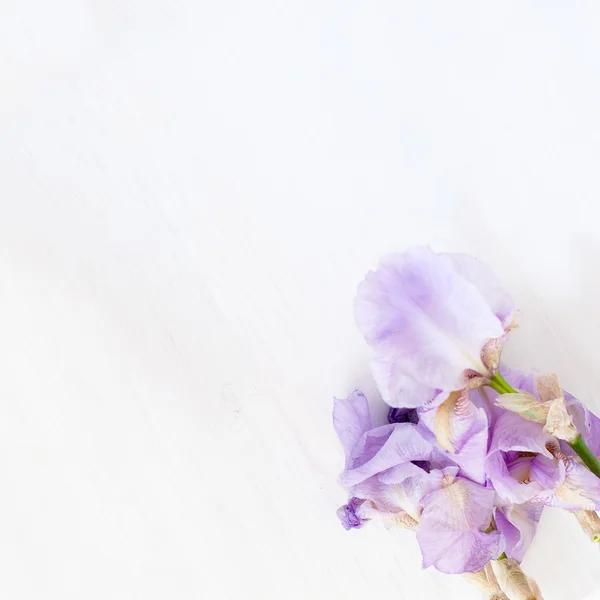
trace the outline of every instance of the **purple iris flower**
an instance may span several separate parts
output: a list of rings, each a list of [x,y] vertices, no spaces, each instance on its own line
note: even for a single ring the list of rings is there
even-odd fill
[[[451,462],[448,456],[422,435],[418,426],[409,422],[394,423],[373,428],[366,397],[356,390],[346,400],[336,399],[334,405],[333,422],[345,452],[345,468],[340,477],[340,482],[348,491],[350,501],[337,512],[345,528],[360,527],[365,521],[373,519],[415,530],[422,553],[424,566],[433,566],[444,573],[458,573],[478,571],[504,551],[506,544],[504,536],[492,527],[495,491],[460,476],[459,467]]]
[[[503,502],[509,505],[535,503],[575,510],[600,510],[600,480],[583,465],[576,460],[570,447],[545,431],[542,424],[526,420],[519,415],[496,407],[490,414],[491,435],[489,450],[485,462],[485,470],[490,482]],[[598,452],[600,420],[570,395],[565,393],[567,409],[585,440],[591,444],[593,452]],[[526,375],[503,369],[503,373],[511,385],[539,399],[535,374]],[[492,402],[497,393],[489,391]]]

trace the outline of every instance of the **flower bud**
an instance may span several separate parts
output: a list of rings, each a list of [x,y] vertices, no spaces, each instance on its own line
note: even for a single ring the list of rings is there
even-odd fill
[[[492,569],[502,590],[513,600],[543,600],[540,594],[536,584],[528,579],[517,562],[509,558],[505,558],[496,561],[492,561]]]
[[[574,516],[576,517],[584,533],[594,542],[600,543],[600,518],[595,511],[582,510],[580,511],[573,511]]]

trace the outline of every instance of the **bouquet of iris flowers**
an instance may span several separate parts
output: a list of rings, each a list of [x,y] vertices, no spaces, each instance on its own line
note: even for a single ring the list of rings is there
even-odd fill
[[[541,590],[520,568],[545,506],[571,511],[584,531],[594,542],[600,541],[600,461],[600,420],[574,397],[560,387],[557,374],[525,373],[501,363],[502,348],[517,325],[517,311],[510,295],[499,284],[490,269],[473,257],[457,254],[440,254],[421,247],[385,257],[359,286],[355,303],[356,324],[373,352],[371,371],[383,400],[389,405],[388,424],[373,426],[366,397],[357,389],[345,399],[334,399],[333,422],[345,454],[345,466],[339,481],[348,493],[348,502],[337,511],[345,529],[359,528],[373,520],[415,531],[424,565],[448,574],[464,574],[492,600],[540,600]]]

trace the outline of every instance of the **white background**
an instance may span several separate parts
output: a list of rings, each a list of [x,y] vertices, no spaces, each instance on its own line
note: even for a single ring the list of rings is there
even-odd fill
[[[356,284],[382,253],[428,242],[437,250],[472,252],[493,266],[522,309],[521,328],[512,338],[505,356],[512,365],[558,371],[563,385],[600,411],[600,209],[600,8],[597,2],[335,0],[0,0],[0,596],[9,600],[299,599],[477,599],[463,579],[421,570],[417,543],[410,532],[389,532],[375,525],[345,533],[334,514],[346,497],[336,482],[343,457],[330,423],[332,395],[344,396],[358,385],[377,403],[367,364],[369,352],[353,326],[352,302]],[[548,509],[524,566],[552,600],[579,600],[600,586],[600,551],[580,532],[572,516]]]

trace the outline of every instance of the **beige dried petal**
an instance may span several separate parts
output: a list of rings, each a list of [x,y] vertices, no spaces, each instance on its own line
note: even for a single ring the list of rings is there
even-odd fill
[[[481,358],[484,365],[492,375],[496,373],[500,364],[501,355],[503,347],[507,340],[508,336],[505,332],[505,334],[495,339],[489,340],[483,347],[481,353]]]
[[[557,375],[554,372],[549,374],[540,374],[535,376],[536,385],[541,403],[542,402],[552,401],[559,397],[563,396],[563,392],[559,384]]]
[[[467,580],[480,591],[486,595],[489,600],[509,600],[507,596],[502,592],[489,562],[484,569],[475,573],[464,573],[463,576]]]
[[[506,598],[505,594],[502,591],[498,582],[492,566],[492,560],[484,568],[488,582],[489,587],[492,598],[496,598],[498,599],[502,598]]]
[[[579,434],[570,415],[568,414],[564,398],[562,394],[552,401],[549,408],[546,424],[543,431],[565,441],[573,442],[578,438]]]
[[[534,598],[537,600],[543,600],[543,598],[540,587],[539,586],[536,581],[531,578],[528,578],[528,582],[530,587],[534,593]]]
[[[546,424],[547,419],[551,403],[549,402],[540,403],[534,396],[526,392],[519,392],[521,393],[503,394],[499,395],[495,403],[504,409],[518,414],[525,419],[531,421],[542,424]]]
[[[493,561],[492,566],[494,573],[503,592],[513,600],[542,600],[539,594],[539,590],[534,590],[528,579],[517,562],[509,558]]]
[[[484,570],[473,573],[464,573],[463,576],[467,581],[479,590],[484,593],[489,595],[492,591],[485,572]]]
[[[488,384],[490,380],[489,377],[485,377],[480,375],[468,377],[465,389],[469,391],[479,389]]]
[[[584,533],[594,542],[600,542],[600,518],[596,512],[591,510],[583,510],[579,511],[573,511],[574,516],[576,517]]]

